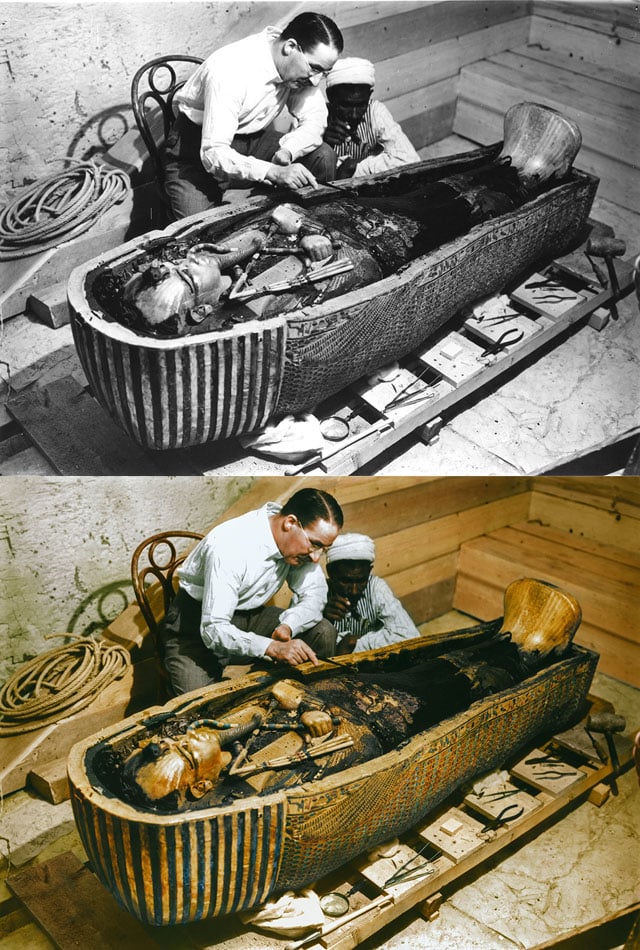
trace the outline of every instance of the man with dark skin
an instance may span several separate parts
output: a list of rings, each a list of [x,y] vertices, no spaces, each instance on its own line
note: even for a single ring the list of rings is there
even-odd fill
[[[327,78],[328,121],[323,140],[335,150],[338,162],[336,177],[342,179],[354,176],[368,175],[421,160],[419,156],[403,131],[384,104],[372,98],[375,77],[373,64],[368,60],[352,57],[339,59]]]
[[[372,574],[375,551],[374,541],[366,535],[351,533],[338,537],[327,554],[328,598],[322,615],[336,627],[338,641],[337,654],[371,649],[419,636],[419,631],[398,599],[384,580]]]

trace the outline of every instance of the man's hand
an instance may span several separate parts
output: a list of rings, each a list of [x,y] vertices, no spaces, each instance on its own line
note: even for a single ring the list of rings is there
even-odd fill
[[[323,140],[328,144],[334,147],[343,143],[347,140],[351,134],[351,127],[345,122],[336,117],[331,117],[328,122],[327,126],[323,135]]]
[[[337,171],[337,179],[345,179],[353,177],[355,173],[358,164],[356,159],[348,156],[340,165]]]
[[[317,188],[318,184],[316,179],[312,173],[303,165],[299,163],[292,163],[285,166],[281,166],[276,164],[271,164],[266,176],[266,180],[272,184],[293,189],[310,186]]]
[[[319,664],[315,653],[303,640],[294,638],[286,642],[281,642],[277,640],[271,639],[264,654],[272,659],[286,663],[292,666],[296,666],[302,663],[311,660],[315,666]]]
[[[347,598],[334,593],[330,593],[322,615],[332,622],[338,621],[343,619],[351,607],[351,603]]]
[[[281,148],[276,151],[271,160],[273,164],[280,166],[287,166],[291,164],[293,160],[292,154],[288,149]]]
[[[281,623],[274,630],[271,635],[271,639],[281,642],[289,642],[292,638],[292,629],[286,624]]]

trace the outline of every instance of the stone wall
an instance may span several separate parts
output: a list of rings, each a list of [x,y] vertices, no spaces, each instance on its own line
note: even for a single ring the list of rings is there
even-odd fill
[[[181,53],[204,56],[217,47],[274,23],[286,22],[299,4],[287,2],[159,2],[42,3],[38,2],[0,3],[0,72],[3,91],[0,103],[0,202],[8,200],[23,185],[62,169],[64,158],[86,158],[116,142],[135,122],[130,107],[130,86],[133,75],[142,63],[162,54]]]
[[[26,659],[64,643],[64,640],[45,640],[46,634],[63,632],[88,633],[102,628],[134,598],[129,578],[131,555],[140,541],[157,531],[175,529],[203,531],[217,518],[254,482],[249,478],[210,479],[206,477],[136,478],[8,478],[0,480],[0,684]]]

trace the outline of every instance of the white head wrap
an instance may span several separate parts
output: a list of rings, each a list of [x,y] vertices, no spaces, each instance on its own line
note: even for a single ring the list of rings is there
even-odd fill
[[[354,533],[345,533],[338,536],[329,549],[326,556],[327,563],[340,560],[360,560],[367,561],[372,564],[375,557],[375,548],[374,541],[366,535]]]
[[[373,88],[375,81],[374,64],[368,60],[354,57],[347,57],[349,58],[339,59],[333,67],[326,79],[326,84],[327,88],[339,84],[362,84],[367,85]]]

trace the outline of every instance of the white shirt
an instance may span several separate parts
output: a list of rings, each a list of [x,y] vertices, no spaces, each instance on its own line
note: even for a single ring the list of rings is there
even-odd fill
[[[387,583],[381,578],[371,575],[356,607],[360,620],[347,613],[345,618],[334,623],[340,640],[349,635],[353,635],[358,638],[353,652],[372,649],[415,637],[419,637],[420,633],[404,608]]]
[[[327,585],[320,565],[311,562],[298,566],[289,565],[284,560],[273,538],[269,517],[281,511],[277,504],[268,503],[261,508],[225,522],[211,530],[188,556],[178,571],[181,586],[191,597],[202,602],[201,636],[206,646],[219,656],[263,657],[270,640],[254,633],[242,631],[230,621],[235,610],[248,610],[261,607],[287,582],[292,594],[291,606],[280,613],[280,621],[290,627],[294,636],[305,631],[320,621],[327,596]]]
[[[221,182],[236,178],[252,181],[263,181],[270,166],[269,162],[240,154],[230,147],[235,134],[247,135],[264,130],[287,106],[296,126],[280,138],[280,146],[290,152],[294,161],[318,147],[322,142],[327,120],[327,109],[323,94],[315,85],[293,90],[284,85],[273,60],[271,44],[279,35],[279,31],[269,26],[264,31],[228,45],[212,53],[195,71],[175,97],[176,106],[193,122],[202,126],[201,160],[205,169]]]
[[[399,124],[394,120],[389,110],[382,102],[372,99],[356,131],[359,143],[348,140],[335,148],[339,161],[350,156],[358,161],[353,177],[368,175],[392,169],[399,166],[420,161],[420,157]]]

